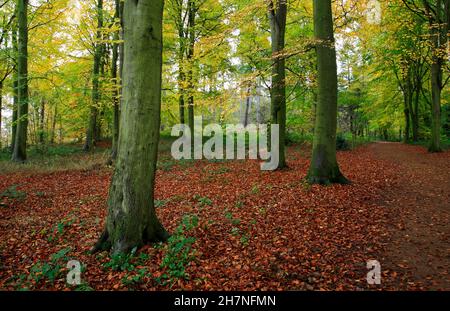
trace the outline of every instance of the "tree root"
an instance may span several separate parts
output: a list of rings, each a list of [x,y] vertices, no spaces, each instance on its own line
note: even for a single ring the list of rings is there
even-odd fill
[[[110,250],[112,245],[111,244],[109,241],[109,234],[107,230],[105,229],[96,243],[92,248],[89,253],[92,254],[93,254],[104,251],[108,251]]]
[[[122,240],[112,242],[108,233],[107,229],[104,230],[96,243],[89,252],[90,254],[94,254],[105,251],[109,251],[113,254],[130,252],[133,248],[137,247],[141,247],[146,244],[161,242],[166,242],[171,235],[162,227],[156,232],[152,238],[143,237],[143,242],[136,245],[132,245]]]

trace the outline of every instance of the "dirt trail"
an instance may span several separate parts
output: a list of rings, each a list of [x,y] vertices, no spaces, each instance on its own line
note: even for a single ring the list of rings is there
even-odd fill
[[[375,156],[382,160],[392,162],[398,166],[400,173],[400,182],[397,188],[386,192],[387,207],[393,209],[393,215],[398,215],[397,226],[392,229],[392,240],[387,244],[383,267],[399,271],[406,276],[403,285],[407,287],[413,286],[429,290],[450,290],[450,235],[450,157],[448,152],[441,154],[428,154],[424,148],[394,143],[383,143],[379,142],[370,146]]]

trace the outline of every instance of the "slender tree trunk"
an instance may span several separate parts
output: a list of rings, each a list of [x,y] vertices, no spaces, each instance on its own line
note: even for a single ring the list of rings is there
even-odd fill
[[[95,138],[98,134],[97,129],[98,115],[99,91],[99,80],[100,68],[101,64],[102,48],[103,44],[100,42],[102,38],[103,18],[103,0],[98,0],[97,5],[97,41],[95,45],[94,62],[93,68],[92,91],[92,100],[90,110],[90,114],[88,127],[86,135],[86,139],[83,151],[90,151],[95,144]]]
[[[3,83],[4,82],[0,81],[0,151],[2,147],[2,113],[3,105],[2,107],[3,91]]]
[[[16,139],[17,128],[18,108],[18,85],[17,74],[17,70],[15,70],[13,76],[13,104],[12,111],[13,109],[12,118],[12,127],[11,131],[12,131],[11,143],[11,147],[10,148],[13,153]]]
[[[103,95],[101,91],[103,87],[101,82],[100,77],[105,77],[105,67],[109,60],[109,54],[107,50],[106,49],[106,45],[102,44],[101,54],[100,59],[100,72],[99,76],[98,97],[98,102],[99,104],[102,100],[102,95]],[[99,107],[98,111],[99,111],[95,130],[94,141],[95,143],[101,140],[103,136],[102,131],[102,121],[104,120],[105,112],[105,108],[103,107]],[[102,36],[102,40],[105,40],[104,36]]]
[[[10,148],[12,154],[13,153],[16,139],[17,128],[18,106],[18,42],[17,38],[18,26],[17,22],[13,22],[12,35],[13,59],[15,66],[13,73],[13,104],[12,111],[13,109],[12,120],[12,130],[11,144]],[[16,6],[16,15],[17,13],[18,6]]]
[[[412,126],[413,138],[413,142],[418,142],[419,140],[419,110],[420,92],[420,88],[421,87],[417,86],[418,88],[415,93],[413,106],[412,109]]]
[[[184,12],[183,8],[184,8],[183,2],[178,2],[179,7],[178,8],[178,14],[176,18],[178,19],[177,23],[178,27],[179,46],[178,57],[178,64],[179,68],[178,77],[179,99],[179,110],[180,124],[185,124],[185,89],[184,91],[185,86],[186,78],[185,74],[184,61],[186,49],[186,42],[184,18]]]
[[[260,83],[259,79],[257,79],[256,84],[256,121],[258,125],[262,123],[261,110],[261,90]]]
[[[189,43],[187,57],[188,65],[189,67],[187,75],[187,81],[189,93],[188,98],[188,124],[191,131],[191,141],[193,147],[194,139],[194,120],[195,116],[194,111],[194,92],[193,69],[193,60],[195,48],[195,23],[196,11],[195,0],[188,0],[188,29]]]
[[[140,0],[138,1],[126,1],[124,11],[125,51],[123,79],[123,102],[118,153],[114,174],[110,187],[108,202],[108,215],[105,229],[93,251],[110,249],[112,254],[127,252],[148,242],[164,240],[169,236],[157,218],[154,206],[154,186],[159,136],[161,101],[162,59],[162,30],[163,0]]]
[[[278,170],[286,167],[285,151],[286,113],[286,83],[285,79],[286,75],[285,70],[285,58],[283,54],[285,46],[285,38],[287,11],[287,5],[286,1],[277,1],[275,6],[272,0],[269,5],[269,16],[271,32],[272,50],[272,59],[273,63],[272,68],[271,105],[271,123],[279,125],[279,161]]]
[[[249,116],[251,103],[250,92],[250,88],[248,88],[247,92],[245,108],[244,119],[244,127],[247,127],[249,123]]]
[[[44,98],[42,98],[41,103],[39,121],[39,142],[40,144],[44,144],[44,131],[45,107],[45,102]]]
[[[52,127],[50,140],[50,144],[54,144],[55,140],[56,132],[56,127],[58,112],[57,105],[55,102],[54,112],[53,110]]]
[[[113,136],[112,145],[111,158],[110,162],[115,161],[117,154],[117,149],[119,133],[119,128],[120,124],[119,120],[120,116],[120,94],[119,90],[120,86],[120,79],[118,79],[118,70],[117,63],[119,59],[119,43],[120,35],[118,31],[114,35],[114,42],[112,52],[112,57],[111,76],[113,83],[113,92],[112,96],[113,100]],[[120,10],[120,0],[115,0],[115,19],[120,21],[121,17]]]
[[[179,108],[180,124],[185,124],[185,102],[184,95],[182,90],[180,90],[179,99]]]
[[[410,123],[411,118],[410,105],[410,94],[409,90],[407,90],[404,95],[404,114],[405,120],[404,143],[408,143],[410,140],[410,131],[411,127]]]
[[[333,29],[333,21],[331,0],[314,0],[314,29],[315,37],[317,41],[316,45],[318,69],[318,98],[312,158],[308,176],[308,181],[313,184],[348,183],[348,180],[341,174],[336,157],[337,106],[337,68],[335,44]]]
[[[18,43],[18,108],[17,127],[14,148],[12,156],[12,160],[18,162],[23,162],[27,159],[27,155],[26,151],[27,147],[28,108],[28,30],[27,19],[28,0],[18,0],[18,30],[19,34]]]

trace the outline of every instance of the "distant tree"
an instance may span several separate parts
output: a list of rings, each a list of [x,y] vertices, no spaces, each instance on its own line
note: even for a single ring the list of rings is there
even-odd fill
[[[443,69],[446,63],[448,64],[448,38],[450,35],[450,0],[402,0],[406,7],[423,19],[427,21],[429,26],[430,36],[429,36],[432,48],[431,69],[432,113],[431,140],[429,148],[429,152],[438,152],[442,151],[441,144],[441,111],[442,91],[448,80],[444,82],[443,75]]]
[[[92,99],[90,107],[90,111],[89,122],[86,134],[86,138],[84,146],[84,151],[90,151],[95,144],[95,141],[97,129],[98,120],[97,120],[99,112],[98,110],[98,106],[100,98],[100,85],[99,81],[101,68],[102,56],[104,52],[104,45],[101,41],[102,37],[103,19],[103,0],[97,0],[97,34],[96,38],[97,40],[95,44],[94,60],[92,76]]]
[[[123,50],[122,43],[118,43],[121,38],[122,28],[123,3],[119,0],[115,0],[115,4],[114,23],[118,22],[120,26],[117,31],[114,32],[113,37],[112,55],[111,72],[111,77],[113,85],[113,92],[112,96],[113,102],[113,136],[112,145],[111,160],[115,160],[117,156],[117,149],[119,133],[120,123],[120,89],[122,70],[122,64],[123,60],[122,55]],[[118,68],[118,62],[120,62],[120,66]]]
[[[286,167],[285,152],[286,112],[286,62],[284,54],[286,28],[287,8],[287,4],[286,0],[279,0],[275,1],[269,1],[269,16],[271,33],[272,55],[272,75],[271,98],[271,120],[273,124],[278,124],[280,128],[279,141],[279,163],[278,168],[282,168]]]
[[[18,96],[17,119],[17,124],[14,147],[12,156],[12,160],[18,162],[24,162],[27,158],[27,138],[28,116],[28,20],[27,16],[28,8],[28,0],[18,0],[17,4],[18,6],[17,10],[18,14],[18,62]]]

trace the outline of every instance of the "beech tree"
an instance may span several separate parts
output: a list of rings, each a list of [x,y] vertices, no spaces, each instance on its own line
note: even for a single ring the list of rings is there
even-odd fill
[[[95,144],[95,140],[97,127],[98,107],[100,96],[99,84],[99,80],[100,74],[102,57],[104,49],[104,45],[101,41],[102,37],[103,17],[103,0],[98,0],[97,5],[97,41],[95,46],[92,83],[92,100],[90,110],[89,122],[86,134],[86,138],[84,146],[84,151],[90,151]]]
[[[314,0],[314,31],[316,43],[318,75],[318,96],[316,112],[313,151],[311,163],[307,179],[312,184],[346,183],[349,181],[341,174],[336,157],[337,106],[338,83],[337,76],[337,65],[333,24],[333,20],[331,0]]]
[[[282,168],[286,167],[285,152],[286,112],[286,71],[284,51],[285,45],[286,22],[287,14],[287,5],[286,0],[277,0],[276,2],[272,1],[269,2],[269,16],[271,33],[272,55],[272,75],[271,98],[271,118],[272,124],[278,124],[280,128],[279,143],[279,163],[278,168]]]
[[[429,148],[429,152],[442,152],[441,141],[441,111],[442,91],[449,80],[444,81],[443,74],[443,69],[448,60],[448,38],[450,35],[450,0],[424,0],[420,1],[414,0],[402,0],[406,7],[428,23],[430,44],[432,48],[431,67],[430,73],[432,99],[431,118],[432,122],[431,129],[431,140]]]
[[[109,250],[114,254],[127,252],[148,242],[163,241],[168,238],[168,234],[161,224],[156,215],[154,204],[154,188],[160,125],[162,65],[162,32],[163,0],[141,0],[139,1],[126,1],[124,7],[124,39],[123,94],[118,151],[113,178],[110,186],[108,202],[108,213],[105,230],[92,251]]]
[[[18,162],[24,162],[27,158],[27,138],[28,116],[28,18],[27,14],[28,10],[28,0],[18,0],[17,4],[18,6],[17,10],[18,14],[18,59],[17,63],[18,69],[18,96],[17,119],[17,124],[14,147],[12,156],[12,160]]]
[[[113,39],[112,53],[111,70],[111,78],[113,85],[112,100],[113,98],[113,133],[111,157],[111,161],[115,160],[117,156],[117,147],[119,134],[120,122],[120,86],[122,77],[123,49],[122,43],[118,43],[121,38],[122,27],[123,3],[119,0],[115,0],[115,4],[114,23],[119,23],[120,25],[117,31],[114,32]],[[120,61],[120,67],[118,68],[118,61]]]

